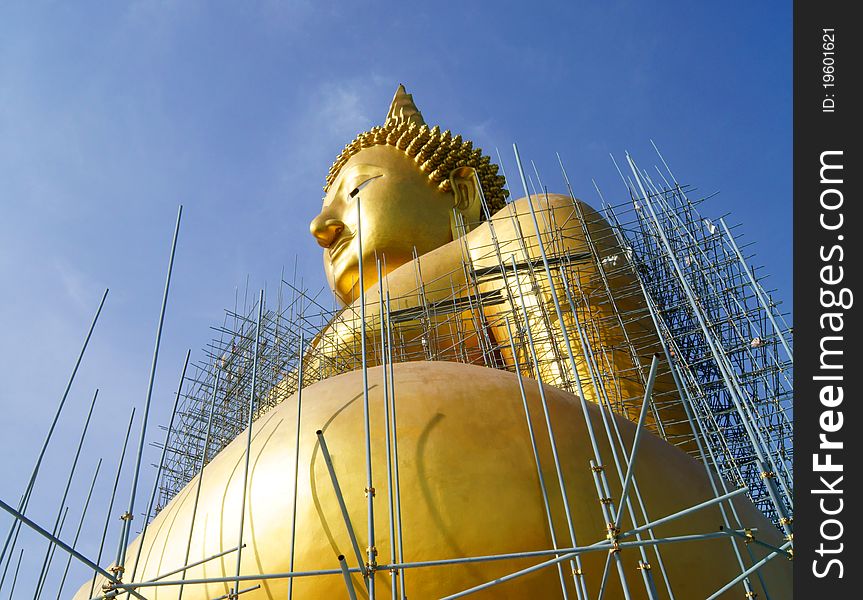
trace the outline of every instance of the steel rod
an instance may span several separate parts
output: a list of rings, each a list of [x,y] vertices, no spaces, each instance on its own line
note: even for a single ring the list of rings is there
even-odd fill
[[[351,575],[346,562],[344,555],[339,555],[338,559],[340,567],[349,597],[352,600],[357,600],[356,592],[351,579]],[[293,581],[292,577],[289,581]]]
[[[73,539],[72,547],[75,548],[79,538],[89,506],[102,463],[101,457],[97,464],[88,492],[74,538]],[[71,563],[72,556],[70,555],[67,560],[61,580],[56,600],[60,600]]]
[[[316,432],[323,457],[329,473],[337,499],[347,530],[349,537],[359,565],[359,571],[366,577],[366,571],[363,558],[344,500],[342,493],[325,439],[323,431],[319,430]]]
[[[51,541],[57,546],[74,557],[81,562],[107,578],[113,583],[119,583],[119,580],[111,573],[103,569],[98,565],[46,530],[5,502],[0,499],[0,509],[2,509],[43,537]],[[148,600],[137,593],[132,594],[143,600]]]
[[[302,406],[303,375],[305,334],[301,331],[298,356],[299,360],[297,394],[296,433],[294,470],[294,485],[292,507],[291,536],[291,545],[289,570],[293,571],[295,567],[297,512],[298,484],[300,441]],[[293,595],[293,578],[288,583],[288,600],[292,600]]]
[[[756,571],[762,567],[768,562],[780,554],[780,552],[772,552],[739,575],[708,597],[707,600],[713,600],[718,597],[738,583],[750,574]],[[783,551],[793,544],[789,541],[784,544],[781,548]]]
[[[525,329],[527,334],[531,357],[536,375],[537,385],[553,460],[555,468],[570,539],[572,546],[578,546],[562,468],[558,452],[541,373],[539,367],[533,336],[530,325],[529,318],[514,255],[511,258],[513,274],[516,280],[517,290],[525,323]],[[581,577],[583,571],[579,556],[574,558],[571,568],[578,598],[588,598],[586,587]],[[553,288],[553,283],[549,276],[549,283]]]
[[[13,600],[14,596],[14,591],[17,581],[19,571],[21,563],[23,557],[23,553],[24,549],[22,548],[19,552],[19,556],[16,567],[15,569],[10,591],[10,597],[9,595],[10,600]]]
[[[51,568],[54,556],[56,552],[56,545],[51,544],[47,562],[40,574],[40,578],[38,582],[38,585],[43,587],[37,587],[37,591],[34,595],[34,600],[37,600],[40,596],[46,580]],[[59,526],[56,533],[58,537],[63,531],[70,507],[66,506],[63,511]]]
[[[393,568],[404,569],[475,563],[533,557],[554,556],[562,552],[567,553],[554,559],[556,561],[567,561],[575,554],[607,550],[610,546],[606,539],[587,546],[523,552],[495,555],[405,563],[380,566],[385,569]],[[91,599],[92,600],[102,600],[113,597],[127,589],[167,586],[208,584],[232,582],[237,579],[233,576],[221,576],[217,577],[183,580],[118,583],[115,590]],[[732,536],[727,530],[700,534],[691,534],[658,539],[627,542],[621,542],[620,546],[626,548],[646,545],[690,542]],[[340,568],[308,571],[246,575],[240,577],[241,581],[260,581],[295,577],[308,577],[341,574]],[[362,573],[359,568],[349,568],[349,573]]]
[[[360,301],[361,353],[363,389],[363,409],[365,444],[366,481],[367,515],[368,542],[367,553],[367,581],[369,596],[369,600],[375,600],[375,583],[376,557],[374,511],[374,502],[375,491],[373,483],[370,416],[366,340],[366,311],[365,300],[364,261],[362,241],[361,210],[361,198],[356,194],[358,258],[358,268]]]
[[[530,440],[545,512],[553,548],[558,547],[554,525],[549,502],[547,489],[539,455],[522,376],[514,343],[514,338],[508,317],[505,322],[517,378]],[[565,600],[569,600],[562,566],[559,562],[557,566],[561,587],[562,595]],[[580,596],[580,589],[576,585],[576,595]]]
[[[234,552],[238,549],[236,547],[212,555],[208,557],[186,564],[183,566],[153,578],[147,581],[158,581],[175,574],[183,572],[185,575],[185,571],[192,568],[229,554]]]
[[[393,352],[393,340],[392,323],[389,317],[391,313],[391,306],[388,282],[387,279],[386,303],[388,339],[389,343],[387,347],[390,383],[391,407],[391,419],[393,434],[392,444],[393,448],[393,459],[395,492],[396,532],[398,547],[398,558],[400,562],[404,562],[403,530],[401,516],[401,505],[399,467],[398,440],[396,401]],[[400,568],[399,573],[401,600],[406,600],[405,581],[405,573]]]
[[[626,475],[623,483],[619,505],[613,523],[618,524],[622,515],[623,507],[627,497],[634,473],[634,466],[640,441],[645,427],[645,420],[648,406],[649,406],[658,368],[658,356],[654,355],[652,359],[643,401],[642,406],[636,428],[635,435],[628,463]]]
[[[395,518],[393,469],[392,466],[391,430],[390,413],[390,395],[387,366],[387,342],[385,321],[385,309],[381,263],[380,259],[376,259],[379,302],[381,357],[381,372],[383,380],[385,447],[387,482],[388,518],[389,530],[390,563],[397,562],[396,553]],[[390,569],[391,595],[392,600],[398,600],[397,570]]]
[[[19,502],[18,509],[21,514],[25,513],[38,473],[62,411],[89,342],[104,305],[109,290],[106,288],[89,328],[66,386],[42,445],[34,467],[32,471],[23,495]],[[0,552],[0,563],[2,563],[9,548],[10,543],[16,528],[20,526],[19,521],[14,521],[5,541],[3,548]]]
[[[221,379],[221,371],[216,363],[214,366],[214,379],[208,414],[206,435],[199,465],[195,495],[190,522],[184,561],[184,565],[189,563],[191,544],[193,536],[202,485],[211,438],[214,419],[215,405]],[[177,600],[181,600],[183,595],[183,587],[181,584]],[[183,567],[182,572],[182,578],[185,578],[187,567]]]
[[[130,416],[120,456],[118,462],[113,486],[108,508],[106,512],[104,525],[100,541],[99,550],[96,560],[97,565],[101,562],[102,555],[112,513],[117,489],[122,471],[122,467],[134,419],[135,409],[133,406]],[[95,570],[91,582],[90,589],[87,597],[92,596],[97,574]]]
[[[259,354],[261,321],[263,316],[264,290],[262,288],[259,295],[257,324],[253,352],[252,374],[249,398],[247,426],[247,435],[245,449],[243,478],[241,495],[239,529],[237,548],[236,574],[238,578],[241,573],[241,566],[245,517],[245,511],[249,472],[252,437],[252,431],[254,419],[255,400]],[[239,579],[234,591],[239,592]]]
[[[134,565],[132,569],[131,580],[135,580],[140,559],[144,544],[156,496],[159,488],[159,484],[169,444],[183,384],[191,353],[191,349],[189,349],[186,355],[180,377],[169,421],[168,428],[165,435],[165,439],[159,461],[151,495],[148,503],[143,526],[142,531],[139,537],[139,542]]]
[[[94,408],[100,391],[96,389],[91,402],[84,425],[81,431],[71,467],[59,505],[52,533],[59,536],[59,525],[74,477],[92,417]],[[47,576],[49,559],[54,544],[49,541],[42,564],[35,594],[35,598],[39,597]]]
[[[139,441],[128,506],[123,516],[123,527],[118,548],[118,554],[115,562],[117,571],[121,576],[125,569],[126,553],[130,535],[138,484],[142,462],[153,389],[162,333],[170,286],[172,272],[183,208],[180,204],[178,211],[172,242],[156,335],[141,426]]]
[[[565,554],[521,570],[509,574],[471,588],[443,598],[440,600],[454,600],[501,584],[543,569],[563,561],[569,560],[573,555],[594,551],[606,550],[610,545],[604,540],[590,546],[567,549],[561,549]],[[631,542],[621,542],[619,547],[635,547],[659,543],[676,543],[690,541],[700,541],[717,537],[722,537],[724,532],[679,536],[654,540],[646,540]],[[539,555],[535,553],[521,553],[510,557],[520,558]],[[546,551],[545,554],[550,554],[554,551]]]

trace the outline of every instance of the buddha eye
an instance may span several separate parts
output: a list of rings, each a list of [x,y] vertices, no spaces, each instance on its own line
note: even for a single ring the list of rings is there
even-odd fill
[[[363,181],[352,190],[349,194],[349,198],[354,199],[360,191],[364,188],[372,181],[378,178],[383,176],[383,174],[379,174],[368,178]]]

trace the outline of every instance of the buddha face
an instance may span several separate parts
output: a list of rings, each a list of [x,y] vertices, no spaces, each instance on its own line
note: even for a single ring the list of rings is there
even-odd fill
[[[421,255],[452,241],[451,221],[454,202],[454,193],[440,191],[418,167],[414,160],[395,147],[379,145],[361,150],[344,165],[325,196],[321,213],[310,223],[310,231],[324,251],[324,266],[330,285],[340,299],[347,305],[359,296],[359,231],[362,231],[363,276],[365,289],[377,281],[377,258],[386,263],[386,270],[390,271],[412,260],[414,251]]]

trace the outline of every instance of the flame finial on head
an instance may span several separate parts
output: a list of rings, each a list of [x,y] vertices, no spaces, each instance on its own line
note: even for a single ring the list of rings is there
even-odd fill
[[[504,206],[509,193],[505,188],[505,178],[498,174],[498,166],[491,162],[491,158],[459,135],[453,136],[449,130],[441,131],[440,126],[428,127],[410,95],[400,83],[396,91],[384,124],[361,133],[343,149],[329,170],[324,188],[326,193],[348,160],[363,149],[378,145],[387,145],[395,147],[414,159],[418,169],[427,175],[429,180],[445,192],[451,191],[450,174],[458,167],[470,167],[475,169],[484,193],[489,209],[493,212]]]
[[[407,93],[403,84],[399,84],[386,117],[385,123],[389,124],[392,120],[396,126],[406,122],[413,123],[418,126],[426,124],[419,110],[415,104],[412,95]]]

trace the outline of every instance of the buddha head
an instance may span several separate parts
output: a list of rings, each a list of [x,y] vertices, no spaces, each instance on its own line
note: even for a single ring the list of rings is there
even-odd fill
[[[310,231],[324,251],[324,266],[329,283],[339,299],[347,305],[359,296],[359,260],[362,247],[363,285],[366,289],[377,281],[377,264],[380,260],[389,272],[411,261],[415,254],[422,255],[450,242],[504,206],[508,193],[504,188],[504,178],[497,175],[498,167],[459,135],[426,125],[410,94],[400,84],[384,124],[358,135],[338,156],[327,176],[322,210],[310,224]]]

